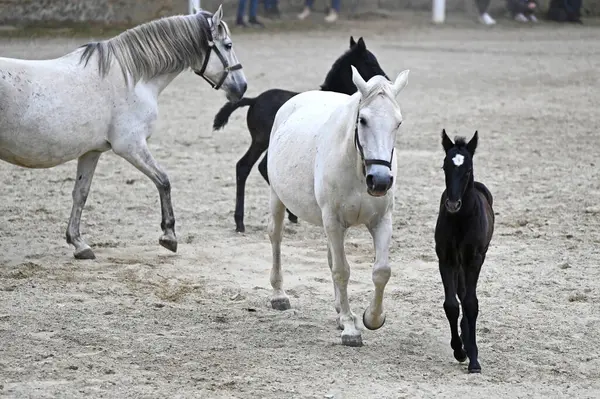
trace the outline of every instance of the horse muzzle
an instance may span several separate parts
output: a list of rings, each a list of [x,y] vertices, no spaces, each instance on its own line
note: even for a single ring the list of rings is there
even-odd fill
[[[385,196],[393,184],[394,179],[392,175],[372,174],[368,174],[366,177],[367,190],[368,194],[374,197],[378,197]]]

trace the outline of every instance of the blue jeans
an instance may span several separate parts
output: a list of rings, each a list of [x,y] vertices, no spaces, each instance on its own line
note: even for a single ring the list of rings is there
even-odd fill
[[[255,19],[257,15],[258,1],[259,0],[250,0],[250,4],[249,11],[248,15],[250,19]],[[239,0],[237,13],[237,17],[238,21],[243,19],[244,12],[246,7],[246,0]]]
[[[278,5],[278,0],[264,0],[264,3],[265,9],[269,10],[272,9],[276,8]]]
[[[331,3],[331,8],[338,12],[340,11],[341,4],[341,0],[332,0]],[[314,1],[315,0],[306,0],[305,2],[305,6],[308,7],[312,9]]]

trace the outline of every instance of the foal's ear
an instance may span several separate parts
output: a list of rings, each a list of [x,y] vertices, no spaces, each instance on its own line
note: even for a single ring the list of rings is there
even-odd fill
[[[362,77],[354,65],[350,65],[352,72],[352,79],[358,91],[364,96],[367,92],[366,87],[367,83],[366,82]]]
[[[354,39],[352,35],[350,38],[350,48],[351,48],[356,45],[356,41]]]
[[[394,83],[393,84],[392,89],[395,96],[399,96],[397,95],[403,90],[406,85],[408,81],[408,76],[410,71],[408,69],[403,71],[397,76],[397,77]]]
[[[366,45],[363,38],[361,36],[357,42],[358,48],[361,51],[365,51],[366,49]]]
[[[446,133],[445,129],[443,129],[441,137],[442,137],[442,145],[445,152],[448,153],[448,152],[454,145],[453,143]]]
[[[221,22],[223,16],[222,3],[217,10],[213,15],[212,17],[213,27],[214,30],[217,30]]]
[[[468,143],[467,145],[467,149],[471,156],[474,156],[475,151],[477,147],[478,141],[478,133],[479,132],[475,131],[474,135]]]

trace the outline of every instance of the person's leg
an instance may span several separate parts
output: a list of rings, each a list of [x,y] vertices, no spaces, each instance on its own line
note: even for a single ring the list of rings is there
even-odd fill
[[[303,20],[307,18],[310,15],[312,7],[313,7],[314,0],[305,0],[305,7],[303,11],[298,16],[299,19]]]
[[[479,17],[480,22],[486,25],[492,25],[496,23],[496,22],[487,12],[488,8],[490,4],[491,0],[475,0],[475,3],[478,11]]]
[[[329,14],[325,17],[325,21],[329,22],[333,22],[337,20],[340,9],[341,4],[341,0],[332,0],[331,3],[331,7],[329,11]]]
[[[249,22],[252,26],[259,27],[265,27],[262,23],[257,20],[257,16],[258,0],[250,0],[249,18]]]
[[[243,19],[244,13],[246,6],[246,0],[239,0],[238,2],[238,6],[236,20],[236,24],[239,25],[245,26],[244,20]]]

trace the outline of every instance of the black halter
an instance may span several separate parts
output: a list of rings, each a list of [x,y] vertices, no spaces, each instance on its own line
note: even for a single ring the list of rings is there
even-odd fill
[[[210,36],[208,40],[208,50],[206,54],[200,71],[195,71],[196,74],[200,76],[204,79],[217,91],[222,85],[231,71],[239,70],[243,68],[242,67],[241,62],[229,67],[229,63],[216,46],[214,42],[212,37],[212,33],[208,32]],[[204,75],[207,66],[211,55],[211,50],[215,53],[223,64],[224,69],[220,79],[215,83],[209,78]],[[207,21],[209,20],[207,17]]]
[[[363,165],[362,169],[363,171],[363,175],[366,175],[366,166],[373,165],[382,165],[388,167],[391,171],[392,167],[392,163],[394,152],[394,148],[392,148],[390,160],[389,161],[378,159],[365,159],[363,149],[359,139],[358,130],[359,121],[359,117],[357,114],[357,118],[355,126],[355,136],[354,138],[356,147],[358,148],[359,152]]]

